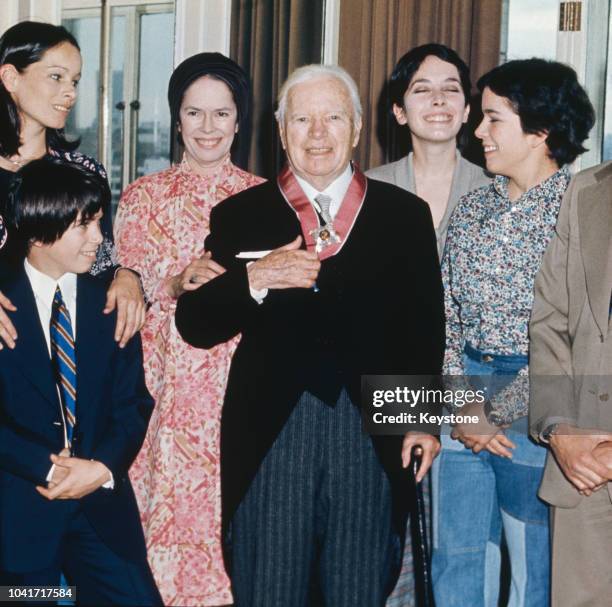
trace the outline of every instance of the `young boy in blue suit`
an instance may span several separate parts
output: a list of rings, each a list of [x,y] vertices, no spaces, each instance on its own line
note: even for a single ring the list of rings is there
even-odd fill
[[[105,181],[81,166],[47,158],[31,162],[18,172],[2,211],[9,233],[7,247],[14,271],[0,279],[0,289],[17,306],[11,317],[19,336],[14,350],[0,350],[0,585],[58,586],[61,571],[75,588],[78,605],[162,605],[162,601],[148,566],[144,539],[128,471],[143,442],[153,402],[145,386],[140,338],[137,334],[122,350],[114,340],[114,315],[103,315],[107,284],[88,274],[102,239],[99,224],[103,211],[109,208],[110,192]]]

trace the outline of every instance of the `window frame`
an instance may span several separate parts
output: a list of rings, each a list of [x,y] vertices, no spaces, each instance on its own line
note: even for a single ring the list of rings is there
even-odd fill
[[[114,16],[125,16],[127,32],[123,76],[123,98],[128,99],[137,99],[139,90],[139,71],[140,17],[144,15],[164,13],[172,13],[176,24],[176,3],[171,0],[108,0],[104,4],[99,0],[64,0],[61,13],[61,20],[99,17],[101,30],[100,37],[98,114],[98,129],[97,158],[111,170],[112,162],[110,144],[112,86],[110,70],[111,34],[111,21]],[[128,104],[123,115],[123,137],[122,146],[125,151],[122,162],[122,188],[132,182],[136,175],[136,150],[135,146],[137,117]],[[173,39],[173,59],[176,45]],[[171,151],[168,149],[168,157],[171,162]]]

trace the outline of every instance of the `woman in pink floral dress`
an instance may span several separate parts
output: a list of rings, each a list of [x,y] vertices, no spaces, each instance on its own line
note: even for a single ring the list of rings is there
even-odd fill
[[[171,113],[186,151],[180,165],[136,180],[122,195],[114,227],[119,260],[140,273],[150,307],[142,334],[147,384],[157,402],[144,445],[130,472],[141,512],[152,570],[166,605],[224,605],[232,602],[230,583],[223,566],[221,542],[220,459],[220,416],[231,358],[237,343],[236,338],[211,350],[193,349],[179,337],[173,320],[177,297],[186,290],[192,290],[225,270],[204,253],[203,242],[209,231],[210,210],[221,200],[263,181],[231,164],[230,151],[240,124],[245,124],[249,97],[248,79],[238,64],[217,53],[202,53],[185,60],[172,74],[168,94]]]

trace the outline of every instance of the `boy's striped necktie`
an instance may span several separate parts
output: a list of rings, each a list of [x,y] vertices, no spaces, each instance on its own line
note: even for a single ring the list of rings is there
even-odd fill
[[[73,431],[76,421],[76,366],[75,347],[70,316],[62,297],[60,287],[57,286],[52,306],[52,311],[50,325],[50,338],[52,358],[65,416],[68,444],[72,442]]]

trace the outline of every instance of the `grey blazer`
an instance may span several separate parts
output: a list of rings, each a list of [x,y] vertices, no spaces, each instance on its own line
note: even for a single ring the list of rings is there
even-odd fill
[[[488,185],[491,179],[483,169],[462,157],[457,150],[457,161],[445,214],[436,230],[438,246],[438,252],[441,260],[444,247],[449,221],[452,214],[460,198],[469,192],[483,185]],[[371,178],[393,184],[410,192],[416,194],[416,189],[413,165],[413,153],[411,153],[397,161],[367,171],[366,175]]]
[[[535,298],[530,326],[530,372],[531,376],[530,421],[532,432],[536,435],[553,423],[565,422],[574,426],[612,432],[612,330],[610,311],[612,284],[612,162],[578,173],[571,182],[563,200],[555,234],[545,254],[535,285]],[[583,498],[564,476],[551,453],[549,452],[539,496],[557,507],[576,507]],[[565,376],[568,385],[562,390],[557,380],[549,376]],[[612,500],[612,483],[607,484]]]

